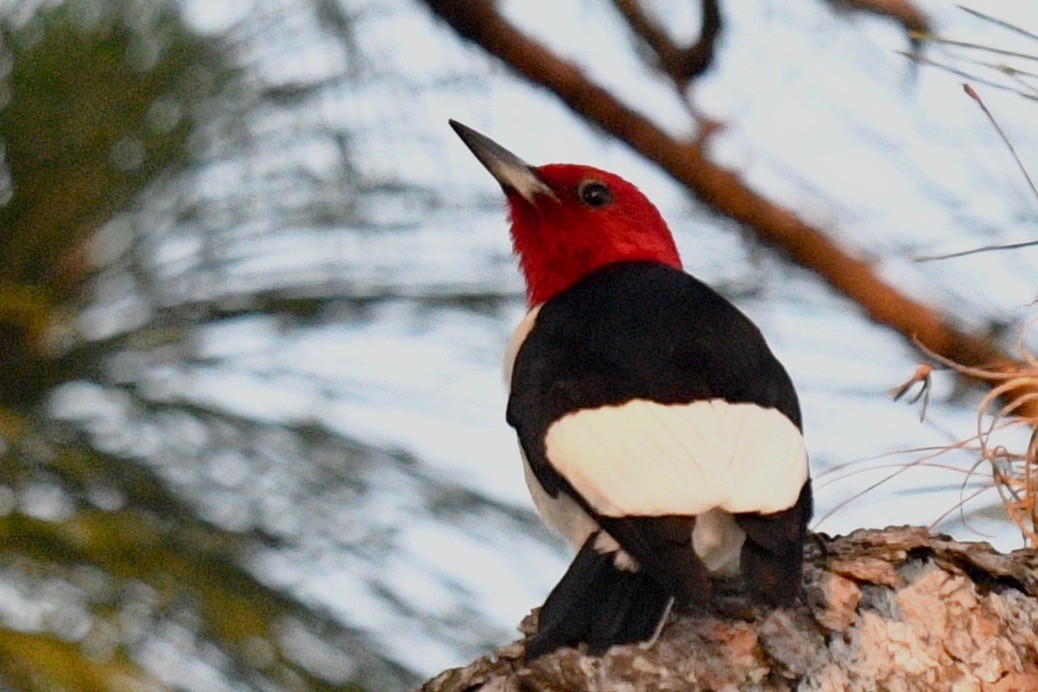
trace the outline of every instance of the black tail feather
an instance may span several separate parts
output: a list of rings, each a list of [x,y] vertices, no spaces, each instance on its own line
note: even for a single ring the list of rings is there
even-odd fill
[[[802,590],[803,546],[813,506],[811,481],[807,480],[796,503],[787,510],[768,515],[750,514],[736,515],[735,519],[746,535],[740,558],[740,567],[746,591],[754,601],[765,605],[786,606],[793,604]]]
[[[537,632],[527,645],[526,658],[530,660],[560,647],[578,643],[590,627],[592,602],[589,594],[597,589],[597,582],[602,580],[602,575],[608,568],[612,558],[593,549],[594,535],[585,542],[563,577],[549,595],[539,611]]]
[[[711,592],[711,583],[707,569],[692,548],[692,531],[695,524],[695,517],[670,515],[646,517],[595,517],[601,526],[616,540],[629,555],[669,593],[674,595],[681,604],[702,604],[708,602]]]
[[[602,554],[594,548],[596,533],[588,538],[564,576],[548,597],[540,611],[537,633],[527,643],[526,656],[528,661],[560,648],[587,642],[592,653],[601,653],[612,645],[645,640],[652,636],[665,613],[670,600],[670,594],[646,575],[644,571],[632,572],[618,569],[614,563],[614,554]]]
[[[596,655],[603,653],[611,646],[617,644],[644,641],[652,637],[668,609],[671,597],[655,580],[651,579],[642,571],[634,573],[617,570],[620,574],[607,598],[601,600],[587,640],[590,653]]]

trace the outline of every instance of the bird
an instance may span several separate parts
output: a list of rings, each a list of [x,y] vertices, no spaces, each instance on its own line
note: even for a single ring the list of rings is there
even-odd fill
[[[478,131],[451,119],[448,124],[500,185],[507,201],[512,243],[525,284],[529,310],[514,331],[506,351],[507,421],[518,437],[526,482],[538,514],[578,551],[570,566],[540,608],[536,632],[526,642],[527,661],[564,647],[584,646],[590,654],[601,654],[613,645],[655,640],[674,606],[687,609],[706,606],[720,583],[736,583],[752,603],[768,607],[791,606],[801,594],[803,547],[812,510],[811,481],[798,397],[790,376],[769,348],[759,328],[729,300],[685,271],[672,235],[659,210],[635,185],[612,173],[591,166],[555,163],[534,167]]]

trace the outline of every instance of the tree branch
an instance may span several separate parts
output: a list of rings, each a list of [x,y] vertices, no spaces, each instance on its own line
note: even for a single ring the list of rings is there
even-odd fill
[[[699,38],[695,43],[686,47],[677,46],[667,33],[644,9],[640,0],[613,0],[613,4],[624,17],[633,31],[654,53],[662,70],[669,75],[679,88],[683,88],[709,67],[713,60],[715,43],[722,29],[722,19],[718,0],[702,0],[702,24]]]
[[[929,18],[909,0],[828,0],[830,4],[840,9],[869,13],[895,20],[904,27],[908,33],[918,32],[925,33],[930,31],[930,25]]]
[[[762,240],[786,252],[795,262],[816,272],[836,290],[857,302],[873,320],[896,330],[935,353],[959,363],[1005,373],[1019,372],[1025,366],[1002,351],[993,339],[962,332],[932,308],[905,295],[881,279],[868,261],[848,253],[819,229],[798,218],[795,213],[757,194],[745,184],[739,175],[712,162],[700,145],[672,138],[643,115],[620,103],[612,94],[590,80],[578,67],[564,60],[511,25],[497,13],[492,3],[481,0],[425,0],[426,4],[462,36],[477,43],[532,82],[550,89],[579,116],[623,141],[644,157],[656,163],[715,212],[740,222]],[[1037,391],[1031,384],[1024,384],[1005,393],[1006,400]],[[1017,411],[1022,415],[1038,418],[1038,401],[1029,401]]]
[[[600,657],[588,657],[580,649],[564,648],[526,664],[522,658],[526,641],[515,642],[462,668],[447,670],[421,686],[422,692],[456,692],[475,689],[513,690],[718,689],[951,689],[955,687],[1006,691],[1038,689],[1038,559],[1029,549],[1001,555],[984,543],[959,543],[912,526],[881,530],[860,530],[836,540],[819,533],[805,547],[804,599],[792,608],[769,610],[740,609],[737,599],[701,612],[672,616],[654,646],[614,646]],[[530,616],[520,628],[529,635],[535,620]]]

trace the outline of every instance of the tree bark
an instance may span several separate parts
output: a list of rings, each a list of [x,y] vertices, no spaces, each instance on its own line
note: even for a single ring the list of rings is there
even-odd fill
[[[739,222],[767,243],[785,252],[797,263],[815,272],[836,290],[857,302],[874,321],[892,328],[936,354],[959,364],[1010,375],[1024,369],[1024,364],[1002,351],[993,338],[961,332],[945,314],[909,297],[881,279],[870,262],[841,247],[820,229],[812,226],[791,211],[763,197],[748,187],[737,173],[713,163],[700,143],[674,139],[643,115],[624,105],[575,66],[524,34],[497,13],[493,3],[482,0],[425,0],[426,4],[462,36],[473,41],[532,82],[547,88],[589,123],[608,132],[662,168],[714,211]],[[1038,394],[1038,387],[1027,381],[1003,394],[1007,401]],[[1016,413],[1038,419],[1038,397],[1026,398]]]
[[[907,0],[827,0],[835,9],[872,14],[889,18],[903,26],[907,32],[930,32],[930,21],[926,14],[917,7],[914,3]]]
[[[600,657],[586,656],[578,649],[563,649],[524,665],[522,639],[464,667],[445,671],[423,685],[424,692],[475,690],[584,690],[793,689],[996,690],[1001,692],[1038,690],[1038,553],[1029,549],[1001,555],[985,543],[959,543],[921,528],[901,527],[882,530],[860,530],[836,540],[817,533],[805,547],[804,598],[793,609],[754,610],[732,598],[701,613],[672,616],[656,644],[646,648],[637,645],[615,646]],[[520,627],[528,636],[536,619],[532,613]]]

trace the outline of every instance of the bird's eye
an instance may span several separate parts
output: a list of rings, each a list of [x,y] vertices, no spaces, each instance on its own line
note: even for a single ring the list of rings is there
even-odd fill
[[[608,187],[604,184],[596,180],[586,180],[580,184],[577,191],[580,199],[583,203],[595,208],[602,207],[608,204],[612,201],[612,195]]]

